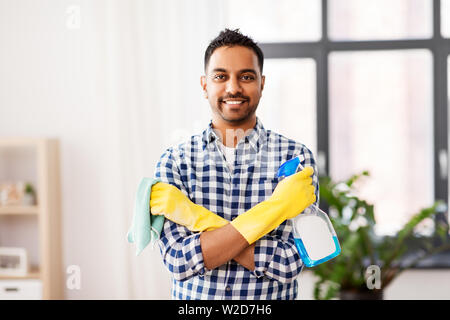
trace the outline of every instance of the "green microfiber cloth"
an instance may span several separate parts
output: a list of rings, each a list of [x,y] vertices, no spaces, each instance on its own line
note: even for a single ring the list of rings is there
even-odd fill
[[[150,242],[154,243],[160,236],[163,226],[165,217],[162,215],[152,215],[150,212],[150,203],[151,187],[155,184],[160,181],[159,179],[143,178],[140,183],[136,194],[132,225],[128,232],[127,237],[129,243],[135,243],[136,247],[136,256],[139,255],[148,244]]]

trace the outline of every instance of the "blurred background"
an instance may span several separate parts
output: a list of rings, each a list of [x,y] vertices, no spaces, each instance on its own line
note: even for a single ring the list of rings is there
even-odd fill
[[[0,297],[19,297],[22,290],[30,298],[85,299],[170,299],[170,277],[162,262],[158,248],[148,248],[136,258],[134,245],[127,243],[126,234],[131,224],[135,193],[141,178],[152,176],[157,160],[166,148],[204,130],[210,121],[210,108],[200,86],[205,48],[224,27],[238,28],[259,43],[264,50],[266,85],[257,113],[264,126],[307,145],[317,155],[319,174],[341,180],[367,169],[371,176],[358,188],[359,196],[374,204],[377,234],[394,235],[411,216],[439,199],[448,202],[448,65],[450,61],[450,0],[279,0],[196,0],[192,1],[134,0],[129,1],[107,0],[0,0],[0,186],[2,205],[0,209],[0,260],[3,248],[25,248],[27,253],[3,251],[4,260],[17,259],[17,263],[3,262],[4,275],[0,275]],[[385,292],[385,299],[450,299],[450,258],[444,261],[431,261],[428,266],[405,271]],[[299,299],[312,299],[314,275],[306,269],[300,276]],[[34,190],[35,202],[24,203],[26,185]],[[23,259],[24,255],[28,269],[20,274]]]

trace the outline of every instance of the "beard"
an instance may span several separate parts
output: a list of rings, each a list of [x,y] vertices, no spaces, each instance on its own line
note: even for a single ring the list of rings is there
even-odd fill
[[[216,106],[213,108],[218,115],[225,121],[234,125],[238,125],[247,121],[254,116],[258,106],[259,100],[253,103],[248,97],[241,96],[237,97],[235,96],[233,97],[229,97],[218,100]],[[231,107],[223,102],[223,100],[228,98],[240,98],[245,99],[245,102],[240,105]]]

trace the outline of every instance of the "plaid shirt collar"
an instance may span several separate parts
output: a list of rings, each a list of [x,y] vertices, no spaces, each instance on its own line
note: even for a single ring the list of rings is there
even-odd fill
[[[237,149],[241,143],[249,143],[250,147],[255,150],[259,151],[262,146],[266,141],[267,137],[266,132],[263,125],[258,117],[256,117],[256,123],[253,129],[243,138],[238,142]],[[204,145],[204,147],[210,143],[214,142],[215,139],[220,140],[219,136],[218,136],[213,127],[212,119],[209,124],[207,129],[203,131],[202,137]]]

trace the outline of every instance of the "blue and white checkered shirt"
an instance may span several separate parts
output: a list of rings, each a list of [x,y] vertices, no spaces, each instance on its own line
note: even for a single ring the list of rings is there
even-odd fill
[[[258,117],[255,127],[238,142],[235,151],[234,167],[229,167],[219,147],[220,139],[210,123],[208,128],[200,135],[194,135],[187,141],[164,151],[157,165],[154,177],[177,187],[196,204],[201,205],[229,221],[270,197],[278,182],[277,171],[281,164],[299,155],[302,166],[312,166],[314,170],[313,183],[318,201],[318,182],[316,165],[312,152],[304,145],[269,130],[265,130]],[[257,241],[254,250],[255,269],[253,272],[232,260],[212,270],[205,269],[200,242],[200,233],[193,233],[186,228],[166,219],[159,243],[164,263],[173,277],[172,299],[296,299],[298,290],[297,277],[301,272],[303,265],[294,243],[291,220],[286,221],[277,228]]]

